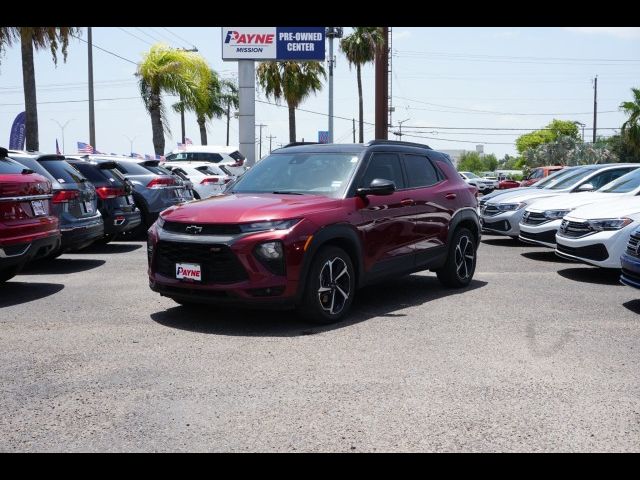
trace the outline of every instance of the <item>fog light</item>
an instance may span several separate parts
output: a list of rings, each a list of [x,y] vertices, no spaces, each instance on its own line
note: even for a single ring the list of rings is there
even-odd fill
[[[259,244],[256,250],[258,254],[266,260],[278,260],[282,258],[283,254],[283,250],[282,243],[278,241],[273,241]]]

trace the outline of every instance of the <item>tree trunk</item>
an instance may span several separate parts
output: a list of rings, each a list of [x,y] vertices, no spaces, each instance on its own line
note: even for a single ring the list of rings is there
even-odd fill
[[[228,147],[229,143],[229,136],[230,116],[230,104],[228,104],[227,107],[226,115],[227,119],[226,130],[226,144]]]
[[[357,77],[359,100],[359,143],[364,143],[363,134],[363,104],[362,87],[361,72],[361,68],[360,64],[357,64]]]
[[[34,49],[33,47],[32,34],[29,28],[21,28],[21,47],[22,55],[23,85],[25,104],[25,118],[26,150],[35,151],[39,151],[38,119],[37,116],[37,103],[35,77],[33,54]]]
[[[200,130],[201,141],[201,145],[207,145],[207,136],[206,127],[205,123],[206,121],[204,117],[199,115],[197,119],[197,122],[199,126]]]
[[[289,131],[290,143],[296,141],[296,129],[295,112],[295,108],[290,105],[288,106],[289,110]]]
[[[161,116],[161,102],[159,90],[154,90],[150,96],[150,102],[149,111],[151,118],[154,149],[156,155],[164,155],[165,145],[164,133]]]

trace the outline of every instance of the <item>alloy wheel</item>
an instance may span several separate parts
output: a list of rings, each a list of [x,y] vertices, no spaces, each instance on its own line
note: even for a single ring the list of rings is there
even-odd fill
[[[467,236],[461,236],[455,249],[455,258],[456,272],[459,278],[463,280],[469,277],[472,273],[475,255],[473,244]]]
[[[330,260],[327,260],[321,268],[319,278],[320,282],[320,286],[317,293],[320,304],[323,309],[331,315],[336,315],[340,313],[344,307],[351,293],[351,280],[347,265],[345,261],[338,256]]]

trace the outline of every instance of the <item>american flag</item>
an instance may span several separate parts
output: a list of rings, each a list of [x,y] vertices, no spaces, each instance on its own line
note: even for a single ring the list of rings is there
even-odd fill
[[[155,158],[156,160],[160,160],[162,162],[166,161],[166,157],[163,155],[156,155]]]
[[[185,150],[186,147],[185,144],[181,143],[178,142],[177,145],[178,149],[181,150]]]
[[[90,154],[94,153],[94,150],[92,146],[86,143],[82,142],[77,142],[78,153],[85,153]]]
[[[193,143],[191,139],[186,137],[185,138],[185,144],[188,145],[192,145]]]

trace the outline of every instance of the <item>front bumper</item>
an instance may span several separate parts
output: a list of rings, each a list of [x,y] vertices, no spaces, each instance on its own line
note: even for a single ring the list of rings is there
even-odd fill
[[[552,248],[556,248],[556,234],[562,222],[561,218],[536,225],[521,223],[519,225],[520,230],[519,239],[524,242]]]
[[[519,210],[505,212],[490,216],[481,215],[480,222],[483,233],[502,235],[516,237],[518,237],[520,232],[519,224],[522,219],[525,209],[523,208]]]
[[[640,258],[626,253],[621,256],[621,263],[622,273],[620,278],[620,282],[625,285],[640,289]]]
[[[556,254],[560,257],[605,268],[621,269],[621,257],[625,251],[630,235],[638,226],[638,222],[633,222],[621,230],[597,232],[583,237],[577,238],[566,237],[559,234],[556,235]]]

